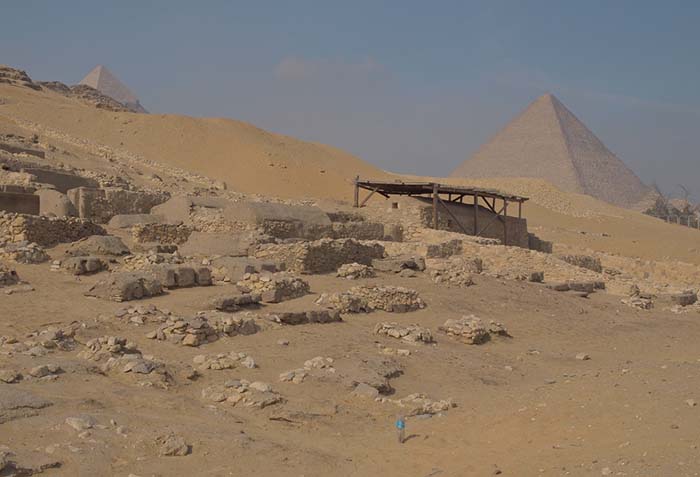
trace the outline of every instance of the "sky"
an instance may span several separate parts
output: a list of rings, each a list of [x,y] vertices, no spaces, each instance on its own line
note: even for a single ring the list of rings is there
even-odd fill
[[[277,132],[342,148],[385,170],[440,177],[449,173],[539,95],[551,91],[646,183],[656,182],[667,194],[680,195],[682,184],[700,201],[700,25],[700,1],[526,1],[332,1],[142,1],[122,0],[118,2],[5,0],[0,3],[0,62],[26,70],[34,80],[55,80],[74,85],[97,64],[104,64],[132,90],[150,112],[235,118]]]

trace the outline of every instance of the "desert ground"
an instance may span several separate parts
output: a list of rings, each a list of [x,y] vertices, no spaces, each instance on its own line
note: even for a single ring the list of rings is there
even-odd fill
[[[0,191],[33,191],[41,197],[42,215],[0,212],[0,475],[93,476],[455,476],[700,476],[700,377],[699,230],[672,224],[531,178],[422,178],[390,174],[340,150],[273,134],[238,121],[120,112],[42,86],[6,67],[0,95]],[[552,245],[552,250],[531,250],[445,230],[432,230],[408,213],[418,206],[407,200],[395,207],[379,195],[359,209],[351,207],[354,176],[419,181],[490,188],[529,197],[522,211],[530,232]],[[400,443],[395,422],[405,419],[405,437]],[[68,182],[84,190],[66,192]]]

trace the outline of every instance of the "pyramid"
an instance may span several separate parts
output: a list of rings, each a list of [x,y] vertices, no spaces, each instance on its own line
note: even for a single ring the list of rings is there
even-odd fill
[[[104,66],[98,65],[78,83],[89,86],[112,98],[125,106],[135,112],[148,113],[141,105],[137,97],[108,69]]]
[[[648,196],[650,189],[619,159],[570,111],[553,95],[545,94],[534,101],[520,114],[457,168],[451,175],[455,177],[489,178],[498,177],[528,177],[545,179],[565,191],[586,194],[619,206],[633,207]]]

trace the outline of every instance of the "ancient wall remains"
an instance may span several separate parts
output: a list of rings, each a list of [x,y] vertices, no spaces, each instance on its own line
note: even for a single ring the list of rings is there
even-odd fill
[[[334,272],[342,265],[348,263],[358,263],[370,265],[373,259],[382,258],[384,254],[384,247],[380,244],[371,244],[363,243],[353,239],[323,239],[312,242],[301,242],[289,244],[267,244],[259,246],[255,254],[256,258],[283,263],[287,270],[302,273],[327,273]]]
[[[151,208],[164,202],[168,199],[168,194],[157,192],[131,191],[119,188],[106,188],[102,189],[79,187],[68,191],[68,196],[78,212],[79,217],[92,220],[98,223],[107,223],[114,215],[123,214],[142,214],[149,213]]]
[[[188,240],[192,232],[192,228],[183,224],[154,224],[138,224],[132,227],[132,236],[135,242],[140,243],[144,243],[155,242],[167,244],[183,244]]]
[[[58,218],[33,215],[0,212],[0,242],[33,242],[46,247],[54,246],[59,243],[73,242],[92,235],[105,235],[105,229],[90,221],[67,217]]]

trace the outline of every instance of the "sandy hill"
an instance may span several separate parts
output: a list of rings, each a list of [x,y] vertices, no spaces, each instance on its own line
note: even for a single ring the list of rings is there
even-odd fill
[[[546,94],[531,103],[525,110],[453,172],[454,177],[484,178],[491,177],[529,177],[545,179],[565,191],[586,194],[623,207],[633,207],[649,195],[650,189],[619,159],[570,111],[554,95]]]
[[[51,130],[54,139],[64,137],[71,142],[88,142],[96,147],[103,146],[148,160],[194,172],[225,182],[229,189],[247,193],[258,193],[284,197],[317,197],[347,199],[352,197],[351,179],[359,174],[364,177],[383,177],[387,174],[344,151],[320,144],[306,142],[293,138],[268,132],[244,122],[227,119],[197,118],[175,115],[150,115],[111,111],[100,109],[21,78],[17,81],[0,82],[0,118],[22,126],[29,132],[41,135]]]

